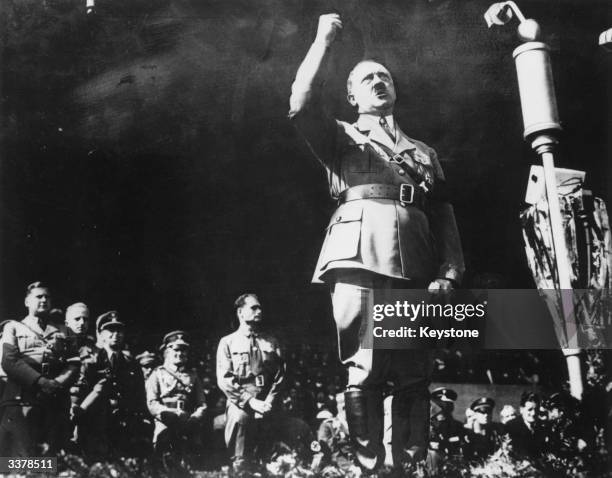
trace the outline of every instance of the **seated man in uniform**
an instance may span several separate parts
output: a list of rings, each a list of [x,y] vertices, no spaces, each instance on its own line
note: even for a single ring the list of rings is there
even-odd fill
[[[220,340],[217,355],[217,383],[227,397],[225,438],[226,444],[232,456],[234,468],[241,469],[248,461],[253,459],[256,445],[268,436],[262,436],[270,433],[271,420],[276,420],[274,412],[278,409],[277,397],[285,376],[285,364],[281,354],[279,343],[276,339],[261,329],[262,311],[258,296],[248,293],[240,296],[235,302],[235,310],[240,324],[238,330]]]
[[[25,302],[29,314],[21,321],[10,321],[4,327],[1,342],[3,348],[2,366],[8,378],[1,403],[6,407],[0,425],[0,456],[35,456],[44,453],[55,453],[64,447],[67,437],[65,423],[67,423],[70,403],[68,392],[69,386],[78,379],[79,365],[78,357],[70,356],[66,348],[65,337],[57,328],[48,324],[48,313],[51,307],[51,296],[48,288],[40,282],[35,282],[27,287]]]
[[[492,421],[492,416],[495,403],[493,399],[486,397],[481,397],[473,402],[470,407],[471,414],[465,426],[467,432],[466,436],[465,457],[471,460],[482,460],[487,458],[497,450],[501,444],[503,432],[501,424]]]
[[[432,410],[430,422],[430,448],[445,456],[460,455],[465,441],[465,436],[466,432],[462,423],[457,420],[453,417],[454,406],[457,399],[457,393],[452,389],[445,387],[439,387],[431,392],[431,398]]]
[[[83,377],[85,384],[82,398],[79,402],[79,443],[87,455],[108,459],[109,457],[142,455],[148,452],[148,439],[151,426],[146,405],[144,379],[139,365],[124,348],[125,326],[116,311],[110,311],[99,316],[96,322],[97,342],[100,346],[84,364]]]
[[[171,451],[182,454],[202,452],[197,448],[201,445],[200,434],[202,422],[206,408],[205,398],[202,383],[194,370],[187,369],[189,343],[185,341],[186,334],[182,331],[174,331],[165,335],[161,348],[164,356],[164,364],[153,370],[146,383],[147,404],[151,414],[155,419],[155,427],[153,441],[155,450],[160,453]]]

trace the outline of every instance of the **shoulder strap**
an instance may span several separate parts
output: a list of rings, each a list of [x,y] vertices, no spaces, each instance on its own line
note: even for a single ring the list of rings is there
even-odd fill
[[[182,378],[173,372],[169,370],[164,366],[160,366],[160,367],[173,377],[184,386],[189,386],[189,383],[185,383]]]
[[[35,330],[22,322],[13,320],[9,322],[13,322],[20,325],[24,327],[30,331],[34,334],[35,334],[38,339],[43,340],[44,340],[45,336]]]
[[[345,130],[348,135],[358,143],[370,145],[374,150],[376,152],[388,162],[395,162],[416,182],[423,187],[423,178],[412,168],[405,162],[399,153],[394,153],[390,148],[374,141],[367,136],[357,130],[355,126],[351,124],[347,124]],[[399,156],[402,160],[400,162],[394,159]],[[427,191],[427,188],[423,188]]]

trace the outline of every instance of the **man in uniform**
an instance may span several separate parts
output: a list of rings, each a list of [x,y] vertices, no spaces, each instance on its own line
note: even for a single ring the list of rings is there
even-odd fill
[[[495,452],[500,446],[503,433],[502,426],[498,423],[492,421],[493,410],[495,406],[495,401],[487,397],[481,397],[473,402],[470,407],[470,417],[465,425],[466,431],[466,436],[465,455],[468,460],[481,460],[485,459]]]
[[[155,354],[149,351],[144,351],[135,357],[139,364],[143,373],[144,379],[147,380],[151,374],[154,368],[156,367],[157,359]]]
[[[153,442],[156,451],[162,453],[171,451],[183,454],[190,452],[198,452],[197,448],[201,443],[199,434],[206,407],[205,398],[202,383],[195,371],[186,368],[187,364],[189,345],[185,340],[186,334],[182,331],[174,331],[165,335],[161,348],[164,356],[164,363],[153,371],[146,382],[147,405],[151,414],[155,419]]]
[[[281,354],[279,343],[275,338],[261,330],[262,310],[258,297],[254,294],[247,293],[242,295],[235,301],[234,306],[239,322],[239,329],[220,340],[217,353],[217,384],[227,397],[225,438],[226,444],[232,456],[234,468],[241,469],[254,455],[256,443],[269,438],[272,426],[280,424],[281,420],[274,416],[277,408],[277,396],[285,375],[285,364]]]
[[[430,422],[430,448],[443,456],[451,456],[461,454],[465,439],[466,432],[463,424],[453,417],[454,405],[457,398],[457,393],[452,389],[445,387],[439,387],[431,392],[431,408],[432,410]]]
[[[384,457],[382,442],[382,387],[387,381],[394,384],[392,445],[395,462],[423,457],[428,447],[429,418],[429,384],[432,365],[429,352],[420,350],[374,350],[362,347],[363,331],[368,330],[372,319],[365,309],[375,290],[404,289],[428,289],[433,293],[447,293],[460,281],[464,268],[461,246],[452,207],[443,197],[444,175],[433,149],[403,133],[393,115],[396,95],[391,73],[382,65],[373,61],[364,61],[357,64],[348,76],[348,102],[358,109],[359,119],[353,124],[333,119],[326,114],[320,100],[326,61],[343,22],[336,13],[320,16],[316,38],[299,68],[292,88],[290,117],[325,170],[331,195],[340,204],[330,221],[312,282],[324,282],[330,285],[334,317],[338,331],[340,359],[349,370],[346,397],[347,420],[360,464],[369,471],[382,464]]]
[[[48,324],[48,313],[51,307],[51,296],[48,288],[40,282],[35,282],[27,287],[25,302],[29,314],[21,321],[10,321],[4,327],[1,341],[2,349],[2,367],[8,377],[2,400],[4,411],[0,425],[0,456],[34,456],[46,453],[55,453],[65,446],[64,442],[66,429],[62,424],[66,422],[69,406],[68,388],[78,378],[79,366],[78,357],[68,355],[64,335],[55,327]]]
[[[110,311],[99,316],[96,322],[97,340],[101,347],[96,349],[91,358],[84,363],[83,379],[85,383],[83,397],[79,404],[79,440],[84,452],[90,456],[106,458],[110,456],[131,456],[142,455],[148,451],[146,437],[150,436],[150,421],[147,425],[147,417],[144,381],[139,364],[124,350],[125,324],[120,320],[117,311]]]

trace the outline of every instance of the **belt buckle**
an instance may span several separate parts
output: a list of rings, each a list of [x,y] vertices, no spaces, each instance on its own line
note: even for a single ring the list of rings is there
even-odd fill
[[[404,183],[400,185],[400,190],[399,199],[402,206],[404,206],[407,204],[413,204],[414,196],[414,185]]]
[[[257,375],[255,378],[255,382],[256,386],[261,387],[265,386],[264,385],[264,376],[262,375]]]
[[[185,409],[185,402],[182,400],[177,400],[176,403],[176,408],[179,410],[184,411]]]

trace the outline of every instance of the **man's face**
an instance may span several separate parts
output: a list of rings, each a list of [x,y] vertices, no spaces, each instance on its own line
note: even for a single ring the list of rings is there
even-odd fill
[[[352,73],[351,89],[347,97],[350,104],[358,107],[358,113],[381,114],[391,114],[396,100],[396,94],[393,81],[390,72],[381,64],[374,62],[364,62],[356,66]]]
[[[244,323],[248,325],[254,325],[260,323],[262,319],[262,310],[261,305],[257,299],[251,296],[246,298],[245,303],[242,307],[238,309],[238,317],[241,324]]]
[[[123,344],[124,338],[124,332],[122,327],[115,326],[104,329],[100,332],[100,338],[102,343],[107,346],[112,350],[120,350]]]
[[[89,322],[89,318],[87,314],[84,309],[78,309],[66,317],[65,322],[66,326],[73,332],[78,335],[86,334]]]
[[[521,408],[520,406],[520,412],[522,417],[525,422],[530,424],[535,423],[536,419],[537,404],[531,401],[527,401]]]
[[[480,409],[474,412],[474,416],[480,425],[486,425],[490,423],[491,421],[492,414],[492,410],[488,409]]]
[[[516,418],[516,411],[513,409],[503,409],[501,413],[500,414],[501,423],[504,424]]]
[[[27,296],[25,300],[25,305],[28,309],[29,315],[36,316],[48,313],[51,308],[51,298],[48,289],[36,287],[31,290]]]
[[[187,360],[187,348],[182,346],[174,348],[171,344],[166,350],[165,355],[165,360],[168,365],[180,366],[185,364]]]

